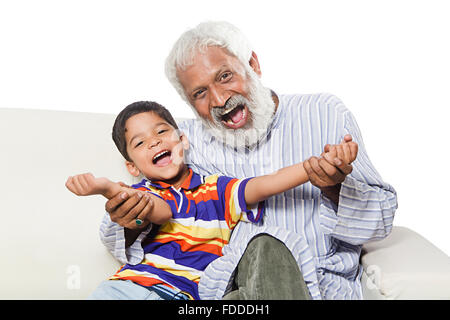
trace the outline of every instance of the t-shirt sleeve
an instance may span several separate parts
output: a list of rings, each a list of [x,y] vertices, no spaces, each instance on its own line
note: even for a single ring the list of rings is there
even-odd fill
[[[252,207],[248,206],[245,200],[245,189],[248,182],[251,178],[239,179],[222,176],[218,178],[217,187],[218,195],[223,205],[225,219],[230,229],[233,229],[239,221],[258,223],[262,218],[264,210],[264,202],[260,202]]]
[[[142,181],[136,184],[133,184],[131,187],[135,189],[147,192],[152,194],[162,199],[162,200],[166,200],[163,193],[159,192],[159,190],[149,185],[147,180],[145,179],[142,180]]]

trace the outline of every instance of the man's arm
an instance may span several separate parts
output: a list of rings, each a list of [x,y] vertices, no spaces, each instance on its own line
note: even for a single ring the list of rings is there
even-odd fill
[[[146,219],[141,226],[130,224],[127,221],[131,221],[136,215],[143,216],[151,215],[154,208],[154,203],[150,197],[140,197],[138,192],[130,197],[127,192],[121,192],[106,202],[105,207],[109,219],[103,219],[106,220],[110,220],[110,222],[104,220],[105,227],[108,231],[114,229],[114,232],[105,232],[101,233],[102,240],[108,248],[114,246],[120,245],[121,241],[124,240],[124,246],[123,250],[133,245],[141,234],[148,229],[150,222]],[[140,246],[138,242],[135,249],[139,250]],[[118,240],[114,235],[120,235]],[[125,237],[121,240],[120,237]]]
[[[312,157],[305,161],[303,163],[304,168],[307,173],[308,177],[312,184],[320,189],[324,195],[328,198],[337,206],[339,203],[339,196],[342,183],[347,175],[350,174],[353,169],[351,165],[345,161],[343,161],[344,157],[345,157],[343,153],[339,153],[334,160],[326,157],[319,158],[317,157]],[[348,134],[344,136],[344,142],[348,143],[352,141],[352,136]],[[326,145],[324,149],[324,154],[329,151],[330,145]]]
[[[134,239],[125,247],[126,242],[125,233],[126,228],[112,221],[109,213],[105,212],[104,216],[100,225],[99,232],[100,239],[105,246],[112,255],[123,264],[128,263],[134,265],[140,263],[144,257],[144,253],[142,245],[142,242],[151,231],[154,225],[150,224],[141,228],[135,239]]]
[[[313,185],[321,189],[322,193],[319,213],[321,226],[326,233],[335,238],[356,245],[360,245],[372,240],[378,240],[387,236],[391,232],[395,211],[397,207],[397,199],[395,189],[384,181],[373,166],[366,152],[358,126],[353,116],[345,107],[340,100],[336,98],[334,107],[339,111],[337,115],[343,117],[340,121],[343,125],[337,135],[350,134],[359,147],[358,157],[352,164],[353,169],[351,173],[342,172],[344,176],[331,177],[317,159],[312,158],[304,162],[305,167],[310,164],[311,168],[305,168]]]

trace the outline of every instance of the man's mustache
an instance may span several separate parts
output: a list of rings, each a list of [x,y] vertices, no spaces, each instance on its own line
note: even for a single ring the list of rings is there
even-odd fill
[[[237,94],[228,98],[226,102],[225,102],[223,106],[217,106],[212,108],[210,112],[213,119],[220,123],[222,119],[223,116],[230,111],[234,109],[240,105],[245,106],[243,105],[248,105],[248,100],[243,96],[239,94]]]
[[[225,102],[223,106],[218,106],[214,107],[214,109],[217,108],[218,110],[222,110],[226,108],[228,105],[229,107],[229,104],[233,96],[230,96]]]

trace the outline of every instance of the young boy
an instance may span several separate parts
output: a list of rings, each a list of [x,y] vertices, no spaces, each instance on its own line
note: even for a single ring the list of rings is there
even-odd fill
[[[189,143],[186,136],[177,131],[178,127],[167,109],[154,102],[136,102],[126,107],[117,117],[113,129],[113,140],[126,161],[128,172],[137,178],[141,173],[145,178],[139,183],[128,188],[104,178],[96,178],[90,173],[69,177],[66,183],[67,188],[74,193],[81,196],[100,194],[110,199],[119,192],[125,191],[131,194],[142,191],[153,199],[154,207],[150,216],[144,217],[136,216],[135,223],[139,225],[150,222],[161,226],[154,237],[148,237],[143,243],[145,257],[139,265],[127,264],[121,267],[118,272],[96,290],[91,297],[103,299],[111,297],[110,291],[142,290],[156,292],[158,296],[167,299],[178,298],[199,299],[198,284],[201,276],[208,264],[222,255],[222,248],[228,243],[233,229],[239,221],[258,223],[262,217],[264,200],[274,195],[295,187],[308,181],[308,177],[301,163],[283,168],[272,174],[253,178],[239,179],[216,175],[204,177],[197,174],[188,167],[183,160],[184,151],[188,149]],[[337,155],[347,163],[354,162],[357,152],[357,143],[350,142],[332,146],[323,156],[331,163]],[[128,289],[112,289],[112,284],[122,286],[126,285]]]

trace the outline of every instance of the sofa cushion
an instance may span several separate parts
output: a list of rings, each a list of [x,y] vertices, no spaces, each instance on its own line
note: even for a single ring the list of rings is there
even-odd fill
[[[99,239],[99,226],[104,213],[105,200],[100,196],[80,198],[69,192],[64,185],[68,176],[89,171],[99,176],[106,176],[111,179],[132,182],[126,170],[121,156],[114,145],[110,136],[114,115],[88,113],[13,109],[0,109],[0,148],[2,152],[0,159],[0,191],[2,195],[1,213],[0,251],[2,255],[2,262],[0,266],[0,299],[84,299],[102,281],[114,273],[120,265],[107,251]]]
[[[450,299],[450,258],[443,252],[427,240],[415,232],[405,227],[394,227],[392,232],[385,240],[370,242],[364,246],[361,260],[364,270],[362,281],[364,297],[368,299]]]

